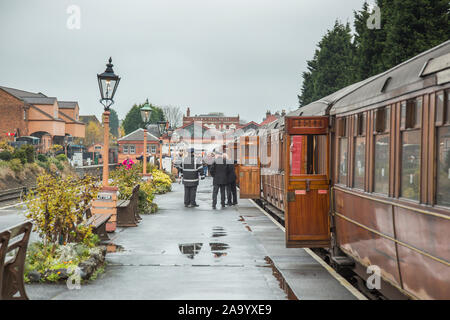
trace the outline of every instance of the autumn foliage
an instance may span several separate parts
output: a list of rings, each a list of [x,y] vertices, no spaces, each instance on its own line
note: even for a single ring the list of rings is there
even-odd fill
[[[86,226],[82,223],[89,217],[85,217],[85,212],[90,205],[92,200],[96,198],[100,187],[90,175],[80,179],[76,177],[70,176],[64,179],[58,176],[50,174],[43,174],[37,178],[36,195],[30,194],[27,199],[26,206],[28,209],[27,218],[32,219],[34,223],[34,228],[43,239],[45,244],[59,244],[72,242],[79,243],[90,243],[93,236],[90,226]]]

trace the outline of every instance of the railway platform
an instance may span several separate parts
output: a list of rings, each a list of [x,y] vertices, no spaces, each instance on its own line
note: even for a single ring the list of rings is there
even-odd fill
[[[187,299],[191,300],[208,299],[250,300],[323,299],[358,299],[358,293],[337,278],[304,249],[285,249],[284,231],[250,200],[240,200],[239,205],[215,210],[211,208],[212,179],[208,178],[199,185],[197,197],[199,208],[185,208],[183,204],[183,186],[175,183],[172,192],[156,197],[159,208],[158,213],[143,216],[144,221],[134,228],[119,228],[112,234],[105,272],[91,283],[82,284],[80,290],[69,290],[65,284],[52,285],[38,284],[27,285],[26,290],[30,299],[51,299],[60,300],[83,299]],[[0,221],[20,220],[21,210],[17,209],[17,218],[12,218],[13,207],[0,212]]]

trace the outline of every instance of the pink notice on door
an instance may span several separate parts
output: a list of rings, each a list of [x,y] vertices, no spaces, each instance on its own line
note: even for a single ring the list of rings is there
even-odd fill
[[[304,137],[302,136],[292,136],[291,150],[291,175],[300,175],[301,173],[301,169],[303,165],[302,158],[303,139]]]
[[[327,194],[328,192],[328,190],[318,190],[318,194]]]

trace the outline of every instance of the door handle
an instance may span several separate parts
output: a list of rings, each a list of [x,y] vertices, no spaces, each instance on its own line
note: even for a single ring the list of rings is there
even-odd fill
[[[306,181],[306,192],[309,192],[310,190],[310,184],[311,182],[308,178]]]

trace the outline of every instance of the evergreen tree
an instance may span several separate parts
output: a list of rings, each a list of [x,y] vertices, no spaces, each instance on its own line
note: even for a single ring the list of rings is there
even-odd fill
[[[119,121],[118,116],[115,110],[111,108],[110,109],[110,121],[109,126],[110,132],[114,137],[118,137],[119,131],[118,133],[119,125]]]
[[[386,69],[390,68],[400,63],[449,39],[450,31],[450,24],[449,20],[450,4],[448,0],[386,0],[382,2],[381,11],[385,22],[383,28],[386,28],[386,39],[383,54],[386,59]]]
[[[382,53],[384,49],[384,44],[386,37],[386,33],[385,28],[377,29],[370,29],[366,26],[368,20],[374,12],[369,9],[369,6],[366,1],[363,5],[362,10],[354,12],[355,19],[354,22],[355,34],[354,38],[355,54],[354,67],[355,65],[355,80],[360,81],[386,70],[386,65],[384,61]],[[379,1],[378,6],[382,5],[381,1]],[[384,15],[381,16],[383,19]]]
[[[333,29],[329,30],[319,43],[313,60],[308,61],[308,71],[303,73],[303,77],[302,92],[299,98],[300,103],[304,105],[328,95],[354,82],[355,78],[354,73],[355,69],[353,64],[354,48],[353,44],[351,40],[352,36],[349,24],[344,25],[336,21]]]
[[[123,122],[123,126],[125,134],[129,134],[139,128],[143,128],[144,124],[141,117],[140,110],[143,107],[144,103],[138,105],[134,105],[127,114]],[[152,110],[149,123],[156,123],[159,121],[165,121],[163,110],[159,107],[149,104]]]
[[[299,97],[298,95],[300,107],[306,105],[316,100],[316,95],[314,89],[313,75],[315,74],[317,67],[317,60],[318,50],[316,50],[313,60],[307,61],[307,67],[308,71],[302,73],[303,80],[301,93]]]

